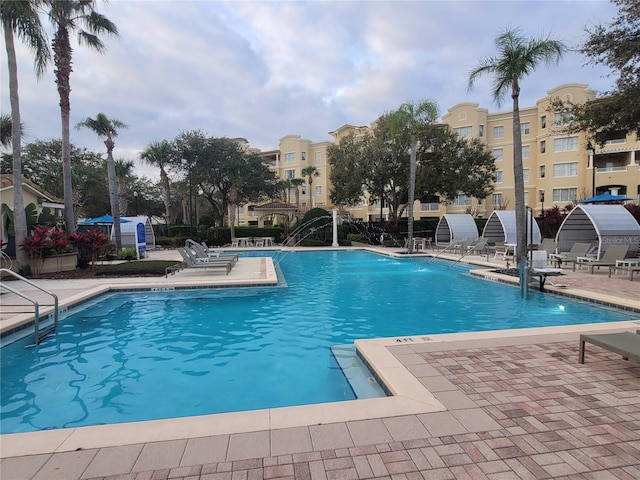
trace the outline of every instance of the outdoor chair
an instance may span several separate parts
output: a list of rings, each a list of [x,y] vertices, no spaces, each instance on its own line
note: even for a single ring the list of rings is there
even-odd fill
[[[579,363],[584,364],[585,348],[585,344],[590,343],[605,349],[622,355],[624,360],[632,360],[636,362],[640,362],[640,330],[636,330],[636,334],[628,331],[619,333],[599,334],[581,334],[579,344]]]
[[[472,245],[467,246],[467,254],[473,254],[477,253],[482,255],[483,251],[488,259],[489,254],[489,248],[488,243],[486,238],[480,237],[476,243]]]
[[[210,250],[206,247],[191,240],[192,241],[187,240],[187,249],[191,249],[192,252],[196,258],[197,261],[203,261],[200,259],[208,259],[210,260],[215,259],[220,260],[231,261],[233,266],[237,263],[238,259],[238,255],[234,254],[223,254],[219,251],[214,251]]]
[[[220,260],[209,261],[206,259],[202,261],[197,260],[187,248],[178,248],[178,251],[182,257],[184,266],[189,269],[205,269],[207,268],[215,270],[223,270],[228,275],[232,268],[232,261]]]
[[[577,262],[578,257],[582,257],[586,256],[592,244],[588,243],[577,242],[574,243],[569,252],[555,254],[551,254],[550,257],[551,260],[557,262],[557,266],[560,267],[564,263],[566,264],[573,263],[573,271],[575,271],[575,265]]]
[[[548,268],[548,255],[546,250],[531,251],[531,267],[530,271],[532,275],[537,275],[538,277],[540,291],[544,293],[544,288],[548,277],[562,275],[564,271],[560,268]],[[560,287],[564,285],[552,283],[550,280],[549,283],[556,287]]]
[[[628,245],[611,245],[607,247],[607,248],[601,258],[602,259],[586,262],[589,268],[589,272],[593,275],[595,267],[608,266],[606,267],[615,266],[617,261],[624,260],[628,251],[629,247]]]
[[[501,256],[502,260],[506,260],[507,254],[508,252],[504,242],[501,242],[497,241],[496,243],[495,241],[495,246],[494,259],[498,259]]]

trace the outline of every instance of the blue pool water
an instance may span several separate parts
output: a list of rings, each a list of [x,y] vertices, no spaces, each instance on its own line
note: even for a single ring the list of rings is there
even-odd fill
[[[291,252],[277,256],[288,285],[281,287],[110,294],[62,320],[58,334],[34,348],[25,348],[31,341],[31,336],[2,348],[1,433],[164,418],[354,399],[353,393],[330,352],[330,347],[362,338],[387,337],[629,320],[635,316],[532,291],[529,300],[521,300],[519,289],[470,277],[467,267],[421,258],[394,259],[363,252],[327,251],[323,252]]]

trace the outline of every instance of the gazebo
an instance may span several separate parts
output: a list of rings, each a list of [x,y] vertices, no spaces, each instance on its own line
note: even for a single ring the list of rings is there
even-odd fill
[[[637,256],[640,240],[640,225],[628,210],[623,205],[607,204],[579,204],[567,216],[563,222],[556,236],[558,244],[558,251],[569,251],[575,242],[590,243],[598,248],[599,256],[603,253],[609,245],[629,245],[627,256],[632,257]]]
[[[487,239],[488,243],[493,245],[496,242],[503,242],[506,244],[517,244],[516,225],[516,218],[515,211],[497,210],[491,214],[484,227],[482,236]],[[537,222],[531,218],[531,212],[527,212],[527,217],[526,226],[528,233],[528,243],[534,245],[539,245],[541,242],[541,234]]]
[[[449,244],[454,238],[464,240],[471,239],[475,241],[479,237],[477,226],[472,216],[468,214],[444,214],[441,218],[437,225],[434,239],[436,244]]]

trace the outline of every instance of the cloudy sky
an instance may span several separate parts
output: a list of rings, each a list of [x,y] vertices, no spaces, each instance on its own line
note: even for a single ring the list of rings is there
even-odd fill
[[[179,132],[198,129],[214,137],[243,137],[260,150],[276,149],[282,136],[296,134],[313,141],[331,140],[329,133],[344,124],[366,125],[404,102],[430,98],[438,103],[442,115],[456,103],[472,101],[493,111],[510,108],[508,101],[499,108],[491,99],[489,78],[482,78],[471,93],[467,91],[468,72],[481,58],[496,54],[493,39],[507,27],[520,27],[527,36],[553,35],[575,49],[585,38],[585,28],[612,21],[617,11],[607,0],[545,1],[267,1],[113,0],[96,8],[118,26],[120,37],[107,39],[108,50],[104,56],[74,43],[74,71],[71,78],[71,125],[102,112],[129,125],[116,140],[115,157],[136,161],[138,173],[153,179],[157,172],[138,163],[138,153],[153,141],[173,139]],[[30,53],[18,44],[18,61],[22,120],[26,127],[25,142],[60,137],[60,115],[52,68],[37,82]],[[583,82],[602,92],[613,85],[606,68],[589,66],[582,55],[572,52],[558,66],[539,69],[522,83],[521,106],[531,106],[551,88],[566,82]],[[72,144],[102,152],[105,146],[89,130],[72,130]],[[2,41],[1,113],[10,113],[5,48]]]

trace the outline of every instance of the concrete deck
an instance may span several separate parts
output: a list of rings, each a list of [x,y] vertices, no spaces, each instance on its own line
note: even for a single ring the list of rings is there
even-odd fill
[[[640,479],[640,365],[594,346],[588,346],[585,365],[578,364],[578,335],[587,331],[616,331],[640,329],[640,313],[637,321],[572,327],[563,327],[358,341],[356,346],[394,393],[396,397],[157,421],[7,435],[0,435],[0,477],[10,479],[161,479],[170,478],[220,480],[306,479],[319,480],[390,478],[401,480],[441,479],[601,478]],[[621,274],[608,279],[608,269],[591,275],[585,269],[562,277],[561,293],[590,297],[640,310],[640,284]],[[270,267],[253,259],[241,259],[227,279],[223,273],[196,279],[189,277],[202,272],[184,272],[189,278],[174,275],[161,285],[213,282],[241,284],[270,281]],[[76,301],[88,289],[105,288],[102,280],[95,284],[56,281],[50,285],[64,301]],[[502,267],[506,264],[469,256],[465,261]],[[16,315],[3,316],[0,323],[3,329]],[[152,258],[167,257],[172,252],[153,252]],[[131,284],[131,278],[114,283],[121,286]],[[134,283],[149,285],[149,278]]]

